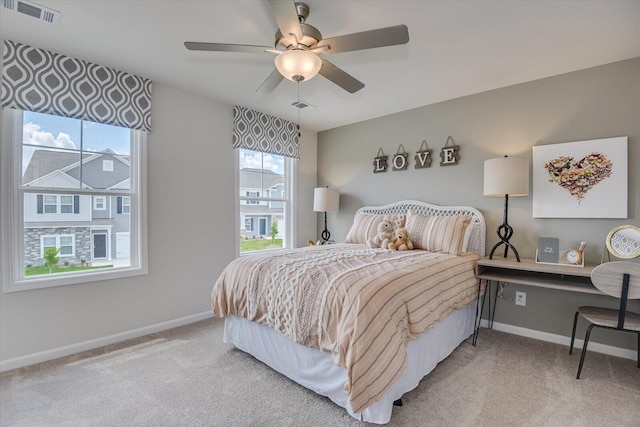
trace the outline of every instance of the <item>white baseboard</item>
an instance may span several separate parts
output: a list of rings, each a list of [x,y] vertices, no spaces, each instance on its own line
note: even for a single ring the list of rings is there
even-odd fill
[[[512,334],[540,340],[568,346],[570,345],[570,337],[530,329],[501,323],[493,322],[493,329]],[[636,351],[612,346],[590,341],[587,351],[592,351],[613,356],[634,360],[638,359]],[[576,337],[573,348],[582,349],[583,345],[583,340]],[[488,321],[484,318],[481,322],[481,326],[488,328]]]
[[[196,322],[202,320],[207,319],[213,315],[208,311],[168,321],[155,324],[132,330],[82,342],[14,358],[0,361],[0,372],[3,372],[22,367],[55,359],[127,340]]]

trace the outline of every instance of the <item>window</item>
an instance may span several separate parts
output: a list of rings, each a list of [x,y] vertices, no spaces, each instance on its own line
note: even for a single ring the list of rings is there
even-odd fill
[[[103,160],[102,163],[102,170],[104,171],[113,172],[114,170],[114,165],[113,160]]]
[[[131,207],[130,206],[130,197],[122,197],[122,213],[125,214],[129,214],[130,212]]]
[[[103,196],[94,196],[94,210],[106,210],[106,198]]]
[[[254,191],[246,191],[246,195],[247,199],[245,203],[248,205],[251,204],[258,204],[261,203],[257,200],[255,200],[255,199],[260,197],[260,192]],[[253,200],[249,198],[253,198],[254,200]]]
[[[51,213],[56,214],[57,212],[57,204],[58,204],[57,200],[58,200],[56,195],[44,195],[44,213]]]
[[[117,200],[117,213],[120,214],[129,214],[131,209],[131,202],[129,197],[118,197]]]
[[[75,195],[60,195],[38,194],[36,197],[36,206],[37,214],[52,214],[79,213],[79,196]],[[33,200],[33,196],[29,197]]]
[[[73,196],[65,195],[61,195],[60,198],[60,212],[63,213],[73,213]]]
[[[293,181],[295,161],[287,157],[239,148],[238,153],[238,187],[240,214],[239,222],[242,226],[239,245],[241,254],[246,252],[291,247],[293,240],[293,225],[288,219],[292,217],[291,212],[292,207]]]
[[[8,109],[1,111],[3,123],[1,201],[2,252],[0,269],[5,291],[15,291],[117,278],[146,273],[145,229],[146,217],[143,160],[146,153],[146,132],[120,127],[39,113]],[[41,267],[45,249],[56,246],[59,250],[60,262],[50,271]],[[108,210],[108,201],[118,201],[119,212]],[[125,218],[116,219],[117,213],[127,214]],[[93,210],[103,211],[94,219]],[[108,230],[98,236],[97,230]]]
[[[75,256],[75,235],[42,235],[41,238],[41,243],[40,245],[41,249],[40,253],[40,257],[43,257],[46,250],[52,247],[60,248],[59,257],[71,257]]]

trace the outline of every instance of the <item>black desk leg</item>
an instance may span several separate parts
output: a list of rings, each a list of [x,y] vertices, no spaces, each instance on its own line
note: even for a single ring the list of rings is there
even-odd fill
[[[495,316],[495,312],[497,305],[498,295],[500,288],[500,283],[496,281],[496,289],[494,301],[493,311],[490,316],[489,323],[489,329],[493,329],[494,318]]]
[[[479,333],[483,310],[484,308],[484,304],[487,293],[487,288],[481,298],[480,294],[482,287],[482,279],[478,279],[478,297],[476,305],[476,313],[474,325],[474,332],[472,341],[472,345],[476,347],[477,340]]]

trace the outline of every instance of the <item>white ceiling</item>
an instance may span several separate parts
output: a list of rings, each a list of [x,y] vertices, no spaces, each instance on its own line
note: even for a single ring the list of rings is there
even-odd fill
[[[640,56],[640,0],[594,0],[444,1],[306,0],[311,12],[307,22],[319,29],[325,38],[399,24],[407,24],[411,40],[405,45],[331,55],[328,59],[364,83],[364,89],[351,95],[320,76],[299,85],[299,98],[317,108],[300,111],[300,125],[320,131],[466,95]],[[296,83],[285,80],[270,95],[255,92],[273,69],[273,54],[261,54],[187,51],[183,41],[199,41],[262,45],[272,45],[277,27],[266,2],[262,0],[231,1],[179,0],[35,0],[39,4],[61,12],[59,25],[50,25],[0,8],[0,37],[32,45],[143,76],[157,82],[200,94],[230,105],[241,105],[295,121],[299,110],[290,105],[298,98]]]

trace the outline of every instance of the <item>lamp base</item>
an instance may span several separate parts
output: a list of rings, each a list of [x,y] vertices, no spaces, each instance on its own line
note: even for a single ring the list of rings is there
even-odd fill
[[[504,254],[505,259],[508,253],[509,248],[514,252],[517,262],[520,262],[520,258],[518,253],[516,249],[509,241],[509,240],[513,233],[513,228],[506,223],[504,223],[498,227],[497,232],[498,236],[500,237],[501,241],[494,245],[489,255],[489,259],[492,259],[494,253],[499,246],[505,245]]]
[[[324,243],[328,242],[330,238],[330,233],[327,228],[327,213],[325,210],[324,215],[324,229],[321,235],[323,242]]]
[[[508,242],[513,234],[513,229],[508,223],[508,201],[509,197],[507,193],[505,196],[503,223],[497,229],[497,233],[501,240],[492,249],[489,256],[489,259],[492,259],[494,253],[497,248],[501,245],[505,244],[504,257],[506,258],[508,253],[508,249],[511,248],[515,255],[518,263],[520,262],[520,258],[518,253],[514,246]]]

